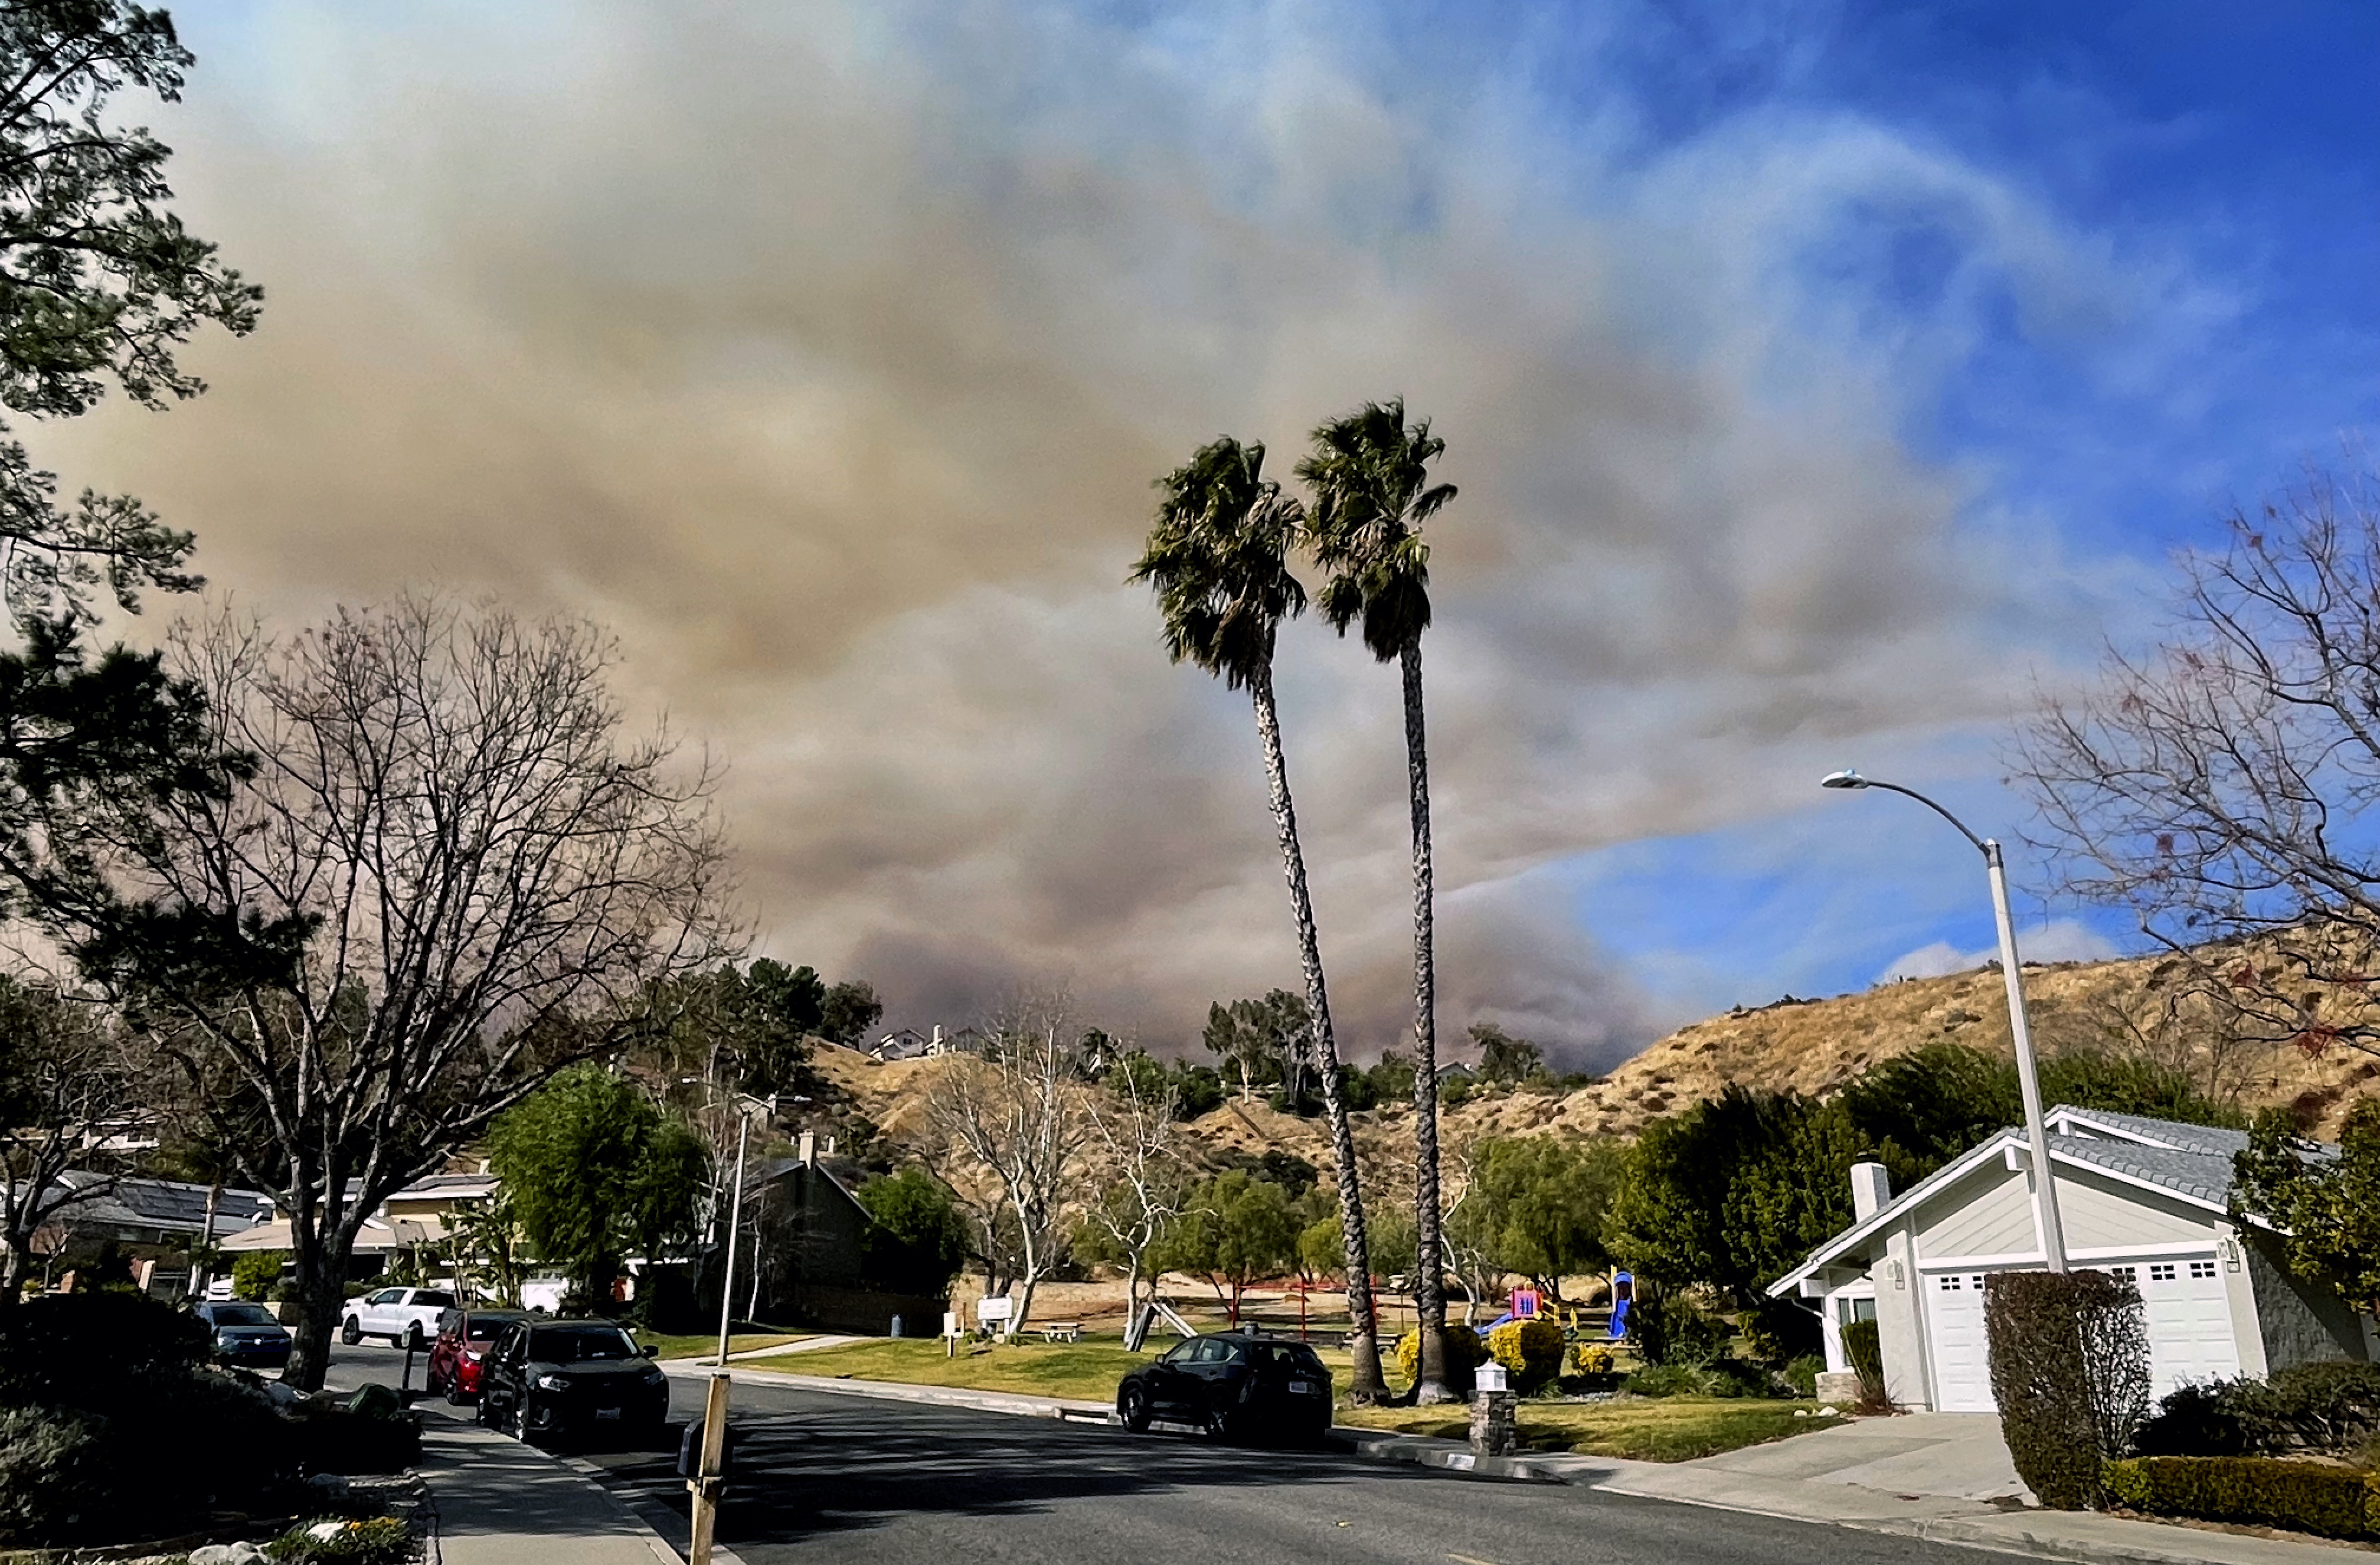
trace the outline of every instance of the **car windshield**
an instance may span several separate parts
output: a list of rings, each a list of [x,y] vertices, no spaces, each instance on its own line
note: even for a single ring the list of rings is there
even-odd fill
[[[261,1306],[253,1304],[229,1304],[211,1305],[212,1320],[217,1326],[268,1326],[277,1324],[273,1316]]]
[[[517,1320],[518,1316],[478,1315],[468,1317],[467,1334],[469,1341],[486,1341],[493,1338]]]
[[[638,1356],[638,1349],[625,1332],[616,1327],[589,1325],[541,1327],[530,1332],[527,1356],[532,1360],[558,1363],[624,1359]]]

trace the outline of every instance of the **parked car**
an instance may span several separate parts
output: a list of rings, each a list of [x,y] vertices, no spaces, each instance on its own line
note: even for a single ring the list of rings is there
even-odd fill
[[[427,1365],[426,1387],[432,1394],[443,1394],[451,1405],[464,1405],[477,1399],[484,1359],[494,1340],[508,1327],[529,1318],[527,1311],[506,1309],[480,1310],[457,1308],[442,1312]]]
[[[507,1326],[480,1367],[479,1422],[536,1443],[616,1431],[624,1440],[646,1445],[658,1439],[667,1421],[669,1392],[666,1375],[625,1329],[607,1322],[591,1320],[553,1322],[537,1318]]]
[[[252,1302],[201,1302],[191,1305],[191,1314],[208,1327],[214,1338],[213,1357],[218,1364],[240,1367],[278,1369],[285,1365],[294,1346],[291,1335],[266,1308]]]
[[[1152,1363],[1128,1373],[1119,1384],[1116,1404],[1119,1420],[1132,1432],[1145,1432],[1153,1420],[1192,1424],[1219,1438],[1240,1439],[1278,1438],[1295,1443],[1318,1442],[1330,1427],[1333,1401],[1332,1376],[1309,1346],[1252,1332],[1231,1331],[1196,1337],[1183,1341]]]
[[[366,1336],[385,1337],[393,1345],[421,1349],[437,1330],[441,1315],[458,1306],[456,1298],[451,1291],[406,1287],[384,1288],[346,1303],[343,1314],[340,1341],[352,1346]]]

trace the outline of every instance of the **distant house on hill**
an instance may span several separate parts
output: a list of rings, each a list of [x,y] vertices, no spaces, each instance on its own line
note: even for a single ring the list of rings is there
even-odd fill
[[[931,1046],[931,1040],[913,1029],[905,1027],[884,1035],[866,1052],[870,1060],[880,1062],[897,1062],[926,1057]]]
[[[1436,1081],[1442,1086],[1453,1082],[1475,1084],[1478,1079],[1478,1074],[1475,1067],[1466,1062],[1456,1061],[1439,1064],[1435,1073]]]
[[[980,1056],[985,1050],[990,1040],[982,1032],[972,1026],[964,1027],[952,1034],[945,1035],[941,1027],[937,1025],[928,1049],[929,1058],[955,1054]]]
[[[2296,1280],[2266,1225],[2230,1215],[2234,1157],[2248,1144],[2242,1132],[2059,1105],[2046,1115],[2049,1158],[2070,1263],[2131,1277],[2144,1300],[2154,1390],[2160,1397],[2184,1383],[2268,1373],[2301,1362],[2375,1358],[2373,1325],[2329,1292]],[[2032,1192],[2034,1172],[2024,1130],[2010,1127],[1895,1196],[1880,1163],[1852,1166],[1854,1222],[1769,1288],[1772,1297],[1797,1297],[1819,1313],[1829,1368],[1846,1370],[1840,1328],[1859,1318],[1876,1322],[1889,1400],[1902,1408],[1966,1413],[1994,1413],[1984,1312],[1984,1280],[1996,1271],[2040,1269],[2046,1264]]]

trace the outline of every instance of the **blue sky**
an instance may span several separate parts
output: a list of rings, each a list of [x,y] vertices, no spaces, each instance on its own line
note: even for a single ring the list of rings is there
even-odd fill
[[[1817,309],[1840,308],[1887,336],[1966,289],[1963,352],[1917,367],[1900,431],[1927,459],[1976,474],[1963,523],[1985,540],[2010,516],[2027,518],[2078,558],[2098,557],[2110,635],[2130,645],[2150,628],[2155,568],[2170,551],[2208,540],[2217,511],[2295,479],[2303,462],[2333,463],[2380,415],[2380,146],[2368,113],[2380,51],[2380,8],[2356,4],[1992,4],[1641,6],[1620,27],[1646,148],[1693,141],[1742,118],[1854,117],[1890,126],[2025,191],[2139,285],[2132,310],[2061,315],[1962,273],[1970,259],[1962,236],[1921,209],[1855,213],[1803,260]],[[1666,1002],[1686,1009],[1865,987],[1907,952],[1941,942],[1972,953],[1993,940],[1976,857],[1948,828],[1903,800],[1813,794],[1808,812],[1585,855],[1564,867],[1579,917]],[[2000,784],[1988,734],[1906,767],[1980,831],[2014,840],[2027,822],[2023,800]],[[2129,919],[2116,911],[2049,906],[2034,897],[2032,923],[2067,922],[2042,949],[2064,954],[2090,949],[2074,926],[2131,950]],[[2043,877],[2018,849],[2019,885]],[[1979,567],[2003,558],[1985,542]]]

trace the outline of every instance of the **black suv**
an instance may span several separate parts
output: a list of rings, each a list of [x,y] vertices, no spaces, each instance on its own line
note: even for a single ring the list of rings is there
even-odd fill
[[[626,1444],[649,1444],[659,1438],[667,1421],[670,1390],[663,1372],[624,1329],[605,1321],[519,1322],[504,1329],[480,1369],[478,1422],[535,1442],[574,1436],[616,1436]]]
[[[1330,1428],[1333,1405],[1332,1377],[1313,1350],[1303,1343],[1251,1332],[1229,1331],[1184,1340],[1156,1361],[1126,1375],[1118,1386],[1117,1416],[1127,1429],[1143,1433],[1154,1420],[1192,1424],[1221,1438],[1279,1438],[1299,1443],[1318,1443]]]

